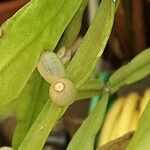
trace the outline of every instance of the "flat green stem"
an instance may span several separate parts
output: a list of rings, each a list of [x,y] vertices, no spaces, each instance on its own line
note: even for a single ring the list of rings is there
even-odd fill
[[[127,85],[135,82],[149,75],[150,75],[150,48],[148,48],[135,57],[131,62],[124,66],[123,66],[119,69],[111,76],[109,80],[108,85],[110,87],[111,93],[113,93],[117,91],[121,86]]]
[[[96,79],[92,79],[94,80],[89,80],[87,81],[80,87],[79,88],[77,96],[78,101],[79,100],[93,97],[94,96],[101,95],[101,93],[103,90],[104,86],[104,82]]]
[[[37,118],[34,123],[31,127],[29,131],[21,144],[18,149],[19,150],[40,150],[42,149],[49,134],[49,133],[52,129],[61,116],[63,115],[67,108],[68,107],[59,107],[52,103],[51,103],[49,99],[45,105]]]

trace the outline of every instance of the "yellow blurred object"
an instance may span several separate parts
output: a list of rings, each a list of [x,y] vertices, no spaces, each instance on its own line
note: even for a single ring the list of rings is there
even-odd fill
[[[146,90],[143,97],[141,98],[137,92],[132,92],[126,97],[121,97],[116,100],[110,109],[109,109],[105,119],[101,130],[100,137],[98,144],[99,147],[105,144],[110,141],[120,137],[126,133],[137,130],[139,120],[147,104],[150,99],[150,88]]]
[[[137,129],[139,118],[139,111],[137,110],[135,110],[133,114],[133,118],[131,122],[130,132],[131,131],[135,131]]]
[[[119,116],[115,121],[111,131],[111,133],[108,141],[109,141],[113,140],[117,138],[118,128],[117,123],[118,125]]]
[[[133,115],[136,108],[137,110],[137,105],[140,98],[140,95],[139,97],[138,93],[133,92],[128,95],[125,103],[121,114],[120,113],[120,118],[119,118],[117,126],[118,126],[118,131],[117,136],[116,138],[123,135],[124,134],[129,131],[130,131],[130,125],[132,121],[133,117]]]
[[[102,128],[101,134],[99,142],[99,146],[104,144],[108,142],[109,141],[110,133],[112,132],[114,124],[115,124],[115,122],[119,115],[122,109],[122,107],[124,103],[124,99],[125,99],[124,97],[120,97],[112,106],[108,112],[106,116],[106,118],[104,122],[104,124]]]
[[[141,98],[140,111],[140,116],[141,116],[147,104],[150,99],[150,88],[146,90],[142,99]]]

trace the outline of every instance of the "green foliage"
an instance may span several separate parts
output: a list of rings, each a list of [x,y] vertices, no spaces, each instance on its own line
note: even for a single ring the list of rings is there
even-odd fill
[[[18,99],[18,103],[16,111],[17,121],[17,127],[16,127],[13,139],[13,145],[14,149],[18,149],[19,146],[22,141],[26,135],[31,126],[35,120],[37,116],[42,109],[46,102],[49,97],[48,90],[49,85],[42,79],[37,71],[35,71],[29,80]]]
[[[45,50],[53,51],[65,45],[69,49],[74,42],[80,30],[83,13],[89,0],[36,0],[32,0],[20,10],[10,19],[2,25],[3,35],[0,39],[0,110],[0,114],[15,113],[18,121],[13,140],[13,149],[16,150],[41,150],[45,143],[47,137],[59,119],[60,119],[67,109],[67,107],[60,107],[52,103],[49,97],[48,89],[50,85],[44,81],[44,80],[35,69],[41,53]],[[80,46],[77,52],[66,68],[67,77],[74,82],[77,90],[77,99],[89,98],[95,95],[102,95],[102,99],[97,107],[87,118],[69,145],[68,150],[79,149],[93,149],[95,137],[101,126],[105,113],[108,101],[109,95],[117,91],[121,86],[135,82],[150,74],[150,49],[146,50],[137,56],[128,64],[122,67],[112,75],[106,85],[103,81],[99,81],[90,77],[97,63],[103,52],[112,29],[115,14],[119,1],[109,0],[102,0],[95,17]],[[148,108],[145,112],[138,131],[129,147],[134,148],[139,144],[149,146],[149,144],[139,137],[142,136],[148,138],[150,137],[146,132],[148,125],[145,123],[149,121],[147,117],[149,113]]]
[[[112,93],[116,92],[121,86],[130,84],[135,82],[143,78],[148,75],[150,75],[150,48],[145,50],[134,58],[130,63],[122,67],[113,74],[110,78],[109,82],[109,86],[111,90]]]
[[[96,95],[100,95],[103,90],[104,86],[104,82],[97,79],[90,79],[86,81],[83,85],[79,87],[77,95],[77,99],[80,100],[81,98],[81,100],[86,98],[90,98]]]
[[[66,108],[63,108],[59,107],[52,103],[48,100],[42,110],[33,124],[30,129],[26,136],[20,145],[18,149],[19,150],[25,150],[30,149],[37,150],[41,150],[45,143],[46,139],[48,136],[51,129],[52,129],[59,119],[63,114],[65,112]]]
[[[114,15],[116,10],[117,3],[113,3],[113,1],[109,0],[103,0],[94,19],[94,20],[89,28],[87,33],[86,34],[82,43],[74,57],[69,65],[67,69],[67,73],[68,73],[70,79],[79,87],[88,79],[94,69],[96,64],[103,52],[110,34],[114,19]],[[85,64],[84,67],[79,67],[82,65],[80,64]],[[87,62],[86,64],[84,63]]]
[[[64,46],[68,49],[70,48],[76,39],[79,33],[81,27],[82,21],[82,17],[85,9],[88,3],[88,0],[83,0],[83,1],[80,7],[77,12],[74,16],[70,23],[67,27],[59,43],[58,44],[57,49],[62,48],[60,47]]]
[[[18,97],[34,70],[36,66],[39,57],[42,51],[47,50],[53,51],[56,46],[62,34],[69,23],[80,6],[83,0],[71,0],[73,1],[67,0],[38,0],[30,2],[18,12],[12,18],[2,25],[3,35],[0,40],[0,80],[1,78],[0,86],[1,90],[0,91],[0,105],[7,103]],[[17,77],[20,76],[20,78]]]
[[[61,117],[66,109],[67,108],[52,107],[48,108],[45,103],[45,107],[43,109],[46,107],[47,109],[46,108],[44,115],[41,110],[41,112],[37,118],[37,119],[33,124],[26,136],[25,138],[19,147],[19,149],[24,147],[30,147],[35,148],[38,150],[39,146],[38,144],[37,146],[37,141],[40,141],[43,139],[47,140],[46,139],[46,138],[53,127],[55,122]],[[98,29],[97,26],[99,23],[99,21],[103,18],[104,9],[107,10],[106,7],[107,2],[106,4],[101,5],[104,6],[101,8],[103,11],[102,15],[100,9],[98,15],[94,20],[91,28],[91,30],[86,34],[89,36],[85,36],[85,40],[83,41],[83,45],[82,49],[84,54],[86,49],[89,53],[91,52],[91,48],[87,50],[87,48],[84,43],[87,43],[87,39],[90,41],[88,38],[94,36],[93,34],[101,35],[101,31],[99,27]],[[40,119],[42,124],[42,121],[41,118],[43,119],[45,116],[49,116],[49,120],[53,119],[51,120],[54,120],[50,122],[45,122],[45,127],[48,127],[45,129],[45,133],[43,132],[42,132],[43,134],[42,139],[41,139],[41,135],[40,137],[33,138],[34,135],[31,134],[38,132],[39,132],[39,122],[37,125],[36,122],[39,118]],[[75,66],[71,64],[71,67],[69,63],[69,65],[66,70],[67,72],[67,74],[73,81],[77,79],[78,76],[79,79],[81,75],[82,78],[84,73],[82,73],[78,74],[77,77],[73,76],[72,75],[69,69],[74,67]],[[91,46],[94,47],[96,43],[97,44],[97,48],[93,49],[93,53],[95,50],[95,54],[99,53],[98,52],[98,51],[103,50],[105,45],[106,45],[106,42],[101,46],[98,40],[97,41],[97,42],[92,43]],[[106,23],[106,26],[109,26],[104,35],[106,36],[106,39],[104,40],[107,40],[110,33],[113,21],[113,19],[109,25],[106,19],[106,21],[101,26],[101,27],[105,25]],[[113,13],[112,16],[115,16],[114,15],[115,4],[111,2],[108,0],[108,6],[113,7],[113,11],[109,12],[112,13]],[[96,62],[90,61],[89,60],[88,66],[91,66],[92,69],[96,64]],[[92,55],[91,53],[91,55],[92,60],[96,58],[98,59],[99,56],[95,55],[96,56]],[[77,67],[80,72],[83,68],[79,67],[80,65],[79,63]],[[81,55],[79,59],[88,57],[86,56],[88,55],[82,56],[84,55]],[[55,115],[50,115],[48,112],[55,112]],[[86,67],[86,73],[90,69]],[[40,143],[40,145],[43,144],[45,143]],[[82,54],[82,52],[81,50],[80,54]],[[43,118],[40,116],[43,115]],[[43,125],[41,124],[40,124],[41,127]],[[35,140],[31,140],[31,138],[33,139]],[[51,111],[49,109],[51,108]],[[76,54],[75,57],[76,59]],[[88,77],[90,76],[85,76]],[[115,17],[111,17],[113,18]],[[72,61],[70,62],[72,63]],[[82,63],[81,61],[80,63]],[[105,4],[105,1],[104,2]],[[113,5],[110,5],[111,4]],[[109,14],[108,15],[109,17]],[[80,52],[80,49],[79,50]],[[93,59],[92,57],[93,56]],[[92,70],[91,71],[92,73]],[[77,88],[78,90],[78,87]],[[58,111],[59,110],[61,111]],[[49,123],[49,126],[48,124]]]

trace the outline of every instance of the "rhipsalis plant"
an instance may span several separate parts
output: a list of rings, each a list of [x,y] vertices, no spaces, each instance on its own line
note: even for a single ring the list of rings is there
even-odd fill
[[[0,114],[15,113],[18,120],[12,143],[13,150],[42,150],[48,136],[57,122],[62,116],[70,105],[75,101],[97,95],[101,96],[101,100],[96,109],[89,115],[75,135],[67,148],[69,150],[90,150],[94,149],[95,138],[103,122],[109,98],[113,94],[122,86],[130,84],[150,75],[150,48],[144,51],[133,59],[132,61],[115,72],[113,74],[106,83],[90,77],[96,65],[104,50],[111,32],[115,14],[120,0],[102,0],[95,16],[77,51],[73,57],[71,48],[77,37],[80,29],[83,13],[89,0],[31,0],[12,17],[3,24],[0,29]],[[139,128],[128,148],[134,150],[142,150],[143,145],[150,147],[148,140],[150,136],[144,133],[147,131],[147,126],[150,122],[148,118],[148,109],[141,120]],[[147,138],[147,141],[142,142],[143,138]],[[139,136],[144,136],[140,140]],[[136,145],[138,143],[138,149]]]

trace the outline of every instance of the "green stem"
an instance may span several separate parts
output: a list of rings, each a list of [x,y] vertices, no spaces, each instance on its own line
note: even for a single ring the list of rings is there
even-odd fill
[[[45,105],[37,118],[34,123],[31,127],[29,131],[21,144],[18,149],[19,150],[40,150],[42,149],[49,134],[49,133],[52,129],[61,116],[63,115],[67,108],[68,107],[59,107],[52,103],[51,104],[49,99]]]
[[[103,91],[104,83],[103,81],[92,79],[94,80],[89,80],[84,83],[79,89],[78,91],[77,98],[78,100],[90,98],[97,95],[101,95],[102,89]]]

